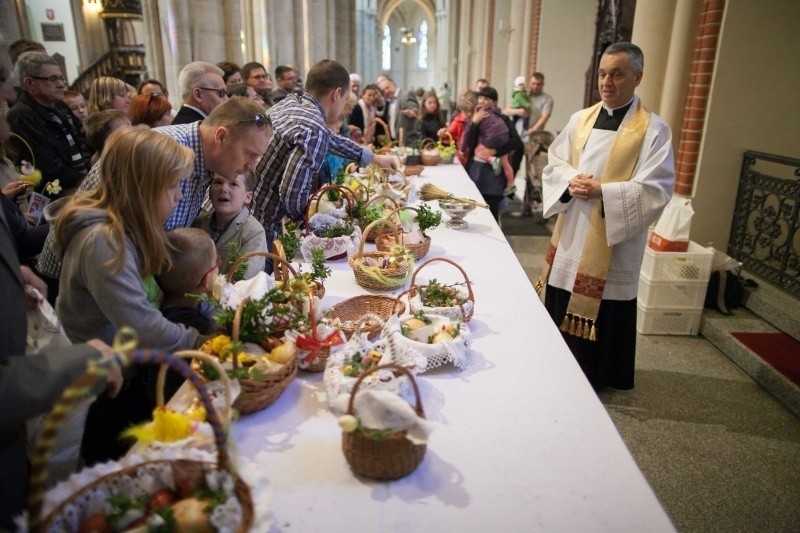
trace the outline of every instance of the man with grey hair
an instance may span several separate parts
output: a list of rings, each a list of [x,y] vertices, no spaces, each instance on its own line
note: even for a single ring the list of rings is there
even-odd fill
[[[638,281],[649,228],[671,197],[675,179],[674,160],[669,125],[644,107],[635,93],[643,74],[643,56],[640,48],[626,41],[610,45],[602,55],[597,74],[601,102],[572,115],[567,126],[549,147],[548,163],[543,172],[544,217],[559,214],[548,251],[543,280],[536,285],[539,291],[546,280],[545,306],[592,386],[597,389],[609,386],[618,389],[634,388]]]
[[[363,81],[362,77],[357,73],[350,73],[350,89],[351,93],[358,97],[361,95],[361,88]]]
[[[184,103],[179,110],[172,122],[173,125],[178,125],[196,122],[205,119],[212,110],[227,99],[226,85],[222,77],[224,73],[222,69],[210,63],[198,61],[190,63],[183,68],[179,74],[178,83]]]
[[[19,157],[35,164],[42,174],[39,190],[52,197],[60,197],[74,192],[88,172],[91,154],[82,132],[76,125],[67,108],[62,105],[66,83],[58,63],[45,53],[33,51],[21,54],[16,64],[17,76],[23,91],[18,101],[9,112],[7,118],[11,131],[22,138],[12,137],[11,142]]]

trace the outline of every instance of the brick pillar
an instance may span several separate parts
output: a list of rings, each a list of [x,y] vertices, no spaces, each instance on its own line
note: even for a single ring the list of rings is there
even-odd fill
[[[688,92],[676,162],[676,176],[675,193],[685,197],[692,195],[698,157],[704,124],[722,19],[726,0],[704,0],[701,10],[701,18],[696,40]]]
[[[538,42],[540,30],[541,4],[541,0],[534,0],[532,8],[530,30],[529,59],[527,73],[527,77],[537,71],[537,64]]]

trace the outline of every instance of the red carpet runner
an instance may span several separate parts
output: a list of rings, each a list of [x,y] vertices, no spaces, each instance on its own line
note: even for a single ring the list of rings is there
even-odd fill
[[[731,332],[733,336],[786,377],[800,387],[800,342],[784,333],[767,333]]]

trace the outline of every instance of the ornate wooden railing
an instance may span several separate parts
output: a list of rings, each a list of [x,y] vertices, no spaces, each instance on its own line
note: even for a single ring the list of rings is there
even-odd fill
[[[70,85],[70,89],[86,94],[93,80],[101,76],[110,76],[119,78],[134,86],[138,85],[142,75],[146,72],[145,59],[145,47],[141,45],[128,45],[126,46],[116,46],[91,65]]]
[[[800,159],[785,157],[747,150],[744,154],[735,210],[728,247],[728,254],[742,262],[746,270],[774,283],[794,296],[800,297]]]

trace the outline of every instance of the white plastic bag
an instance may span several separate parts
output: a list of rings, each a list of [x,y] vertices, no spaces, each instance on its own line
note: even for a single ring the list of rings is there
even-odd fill
[[[690,238],[691,221],[694,213],[690,199],[673,196],[663,211],[649,240],[649,247],[657,251],[680,252],[687,251]]]
[[[85,401],[74,408],[57,434],[53,446],[53,451],[48,466],[48,485],[67,478],[76,471],[78,465],[80,446],[88,408],[94,398]],[[35,309],[27,311],[27,343],[26,354],[31,355],[46,350],[53,350],[71,345],[52,307],[38,291],[29,287],[27,290],[40,302]],[[30,456],[48,415],[43,415],[38,417],[28,420],[28,448]]]

